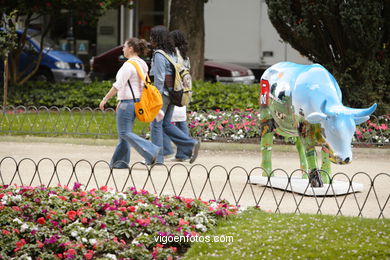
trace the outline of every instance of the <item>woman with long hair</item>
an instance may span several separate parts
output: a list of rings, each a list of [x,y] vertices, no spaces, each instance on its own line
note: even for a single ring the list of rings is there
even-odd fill
[[[175,48],[168,30],[165,26],[156,26],[152,28],[150,37],[151,45],[154,50],[152,59],[151,74],[154,78],[154,84],[159,89],[163,96],[163,106],[164,118],[160,121],[154,120],[151,124],[151,132],[152,142],[159,147],[163,149],[164,135],[165,133],[175,144],[178,149],[180,149],[183,161],[188,159],[191,164],[196,160],[200,146],[200,142],[192,138],[183,132],[174,125],[171,122],[174,106],[171,101],[168,93],[173,90],[174,78],[174,69],[172,65],[164,55],[159,51],[162,51],[171,56],[173,60],[177,61],[177,57],[175,53]],[[164,159],[163,153],[162,149],[157,157],[157,163],[163,163]]]
[[[179,30],[174,30],[170,32],[170,36],[172,40],[174,45],[178,63],[190,71],[190,61],[187,55],[188,43],[185,36],[183,32]],[[174,105],[173,115],[171,120],[174,125],[184,133],[190,137],[190,133],[188,128],[187,119],[187,111],[186,106],[179,107]],[[169,136],[164,132],[163,147],[163,151],[165,159],[173,156],[174,152]],[[176,161],[180,162],[184,161],[188,159],[185,154],[181,151],[180,147],[178,147],[175,155],[172,161]]]

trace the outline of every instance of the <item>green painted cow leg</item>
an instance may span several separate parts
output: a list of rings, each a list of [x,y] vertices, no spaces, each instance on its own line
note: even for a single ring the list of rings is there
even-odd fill
[[[272,169],[272,151],[273,137],[273,133],[267,133],[261,137],[261,145],[262,161],[261,166],[264,170],[262,175],[264,176],[272,176],[273,174],[271,175]]]
[[[274,131],[274,122],[270,113],[268,109],[264,108],[263,107],[260,111],[260,118],[261,122],[260,126],[261,134],[261,141],[260,145],[261,147],[262,159],[261,166],[264,170],[262,174],[264,176],[271,176],[272,168],[272,148]]]
[[[321,171],[322,179],[324,183],[328,184],[330,183],[331,169],[331,163],[329,155],[329,148],[323,146],[321,150],[321,154],[322,162]]]
[[[308,171],[309,182],[312,188],[313,187],[323,187],[323,183],[321,175],[317,167],[317,157],[315,148],[315,144],[310,141],[309,141],[307,146],[306,147],[306,156],[308,164],[309,172]]]
[[[306,153],[305,153],[307,160],[308,166],[308,170],[312,171],[317,169],[317,158],[316,154],[315,147],[314,145],[307,145],[306,148]]]
[[[308,166],[308,172],[309,182],[312,187],[322,187],[323,185],[322,179],[317,166],[317,156],[315,148],[316,143],[314,134],[315,134],[314,128],[309,124],[305,123],[302,123],[299,128],[299,133],[302,145],[305,147],[305,153]]]
[[[300,138],[298,137],[296,138],[295,139],[295,144],[299,155],[300,163],[300,169],[304,171],[305,172],[302,176],[302,178],[308,178],[308,177],[307,173],[309,168],[308,169],[308,164],[305,152],[305,150]]]

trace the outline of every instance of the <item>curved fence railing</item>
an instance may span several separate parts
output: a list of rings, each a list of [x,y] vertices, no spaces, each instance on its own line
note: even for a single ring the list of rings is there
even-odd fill
[[[47,186],[66,185],[70,186],[75,182],[82,183],[87,190],[104,186],[110,187],[117,191],[123,191],[130,187],[145,189],[158,195],[165,194],[210,200],[225,199],[232,203],[243,207],[256,206],[268,211],[286,213],[303,213],[324,214],[380,218],[390,218],[390,174],[386,173],[371,174],[360,172],[353,174],[337,173],[332,176],[330,184],[320,188],[313,188],[300,177],[306,173],[300,170],[289,173],[281,169],[273,170],[274,177],[262,177],[262,168],[254,168],[248,171],[242,167],[235,167],[229,170],[219,164],[209,169],[199,164],[188,167],[183,164],[147,166],[139,162],[131,165],[125,169],[112,169],[107,161],[98,161],[94,163],[84,160],[73,162],[66,158],[55,161],[49,158],[45,158],[35,161],[30,158],[23,158],[18,161],[11,157],[5,157],[0,160],[0,184],[5,185],[15,184],[19,185],[36,186],[43,185]],[[258,179],[263,179],[263,184],[256,184]],[[280,180],[284,180],[284,185],[276,184]],[[297,180],[305,184],[296,185]]]
[[[14,135],[26,134],[31,135],[58,135],[87,136],[106,137],[113,138],[117,136],[115,118],[115,110],[107,108],[104,112],[97,108],[93,109],[88,107],[87,108],[49,107],[20,106],[14,107],[13,106],[5,107],[0,106],[0,133]],[[385,123],[390,121],[390,116],[372,116],[370,121],[365,123],[358,127],[355,133],[353,144],[360,146],[369,145],[386,146],[390,146],[390,131]],[[210,140],[219,141],[253,142],[258,143],[260,138],[260,130],[256,130],[257,136],[252,133],[247,138],[244,131],[240,134],[244,137],[239,140],[231,138],[231,134],[226,135],[218,133],[214,135]],[[210,133],[204,134],[201,131],[196,133],[197,137],[207,139]],[[290,142],[280,137],[277,142]],[[255,127],[259,127],[258,120],[252,122]],[[227,134],[231,132],[230,126],[226,125]],[[197,117],[191,118],[191,122],[195,120],[201,112],[197,112]],[[143,129],[143,133],[149,130]],[[207,118],[206,115],[201,118]],[[203,120],[200,124],[204,123]]]

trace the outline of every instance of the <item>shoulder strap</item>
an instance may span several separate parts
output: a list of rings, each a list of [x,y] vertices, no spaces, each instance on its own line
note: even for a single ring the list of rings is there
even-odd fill
[[[184,59],[181,54],[178,48],[175,49],[177,58],[177,63],[179,63],[182,67],[186,67],[184,65]]]
[[[136,61],[130,60],[126,61],[130,63],[136,68],[136,70],[140,78],[144,81],[145,85],[146,85],[148,81],[150,83],[151,81],[148,74],[146,72],[146,80],[145,78],[142,71],[141,70],[139,66]]]
[[[131,91],[133,98],[134,100],[135,98],[135,97],[131,84],[129,78],[127,81]]]
[[[161,53],[163,56],[164,54],[164,56],[171,64],[175,65],[175,62],[173,60],[165,51],[161,50],[156,50],[156,52]]]

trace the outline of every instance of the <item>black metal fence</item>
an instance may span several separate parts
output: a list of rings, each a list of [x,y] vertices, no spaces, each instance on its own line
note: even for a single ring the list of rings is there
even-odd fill
[[[12,107],[12,106],[5,108],[0,105],[0,133],[5,133],[13,135],[21,134],[38,135],[43,134],[47,135],[98,136],[104,136],[115,137],[117,134],[115,120],[115,110],[111,109],[107,109],[103,112],[99,109],[86,108],[50,107],[43,106],[39,107],[31,106],[27,107],[23,106]]]
[[[0,133],[14,135],[50,135],[89,136],[115,138],[117,136],[115,118],[115,110],[109,109],[102,111],[96,107],[95,109],[89,108],[47,107],[43,106],[39,107],[31,106],[27,107],[23,106],[12,107],[14,106],[4,107],[0,106]],[[357,146],[375,145],[376,146],[390,146],[390,131],[387,127],[390,121],[390,116],[372,116],[370,121],[365,123],[355,132],[353,144]],[[260,136],[252,138],[244,138],[238,142],[259,142]],[[213,140],[220,141],[229,141],[229,136],[218,136]],[[277,142],[289,142],[281,137]],[[145,134],[148,130],[147,127],[141,131]],[[196,137],[206,138],[200,135]]]
[[[72,161],[64,158],[57,161],[47,158],[36,161],[30,158],[17,159],[10,157],[5,157],[0,160],[0,184],[5,185],[14,184],[32,186],[55,186],[59,184],[71,186],[75,181],[83,184],[86,190],[107,186],[118,192],[123,191],[130,187],[147,190],[158,195],[165,194],[210,200],[225,199],[232,203],[243,207],[257,206],[267,211],[285,213],[301,213],[324,214],[366,217],[375,218],[390,218],[390,174],[384,173],[373,175],[363,172],[359,172],[352,175],[341,172],[333,175],[330,184],[324,186],[322,195],[318,193],[318,189],[310,187],[308,182],[298,190],[294,184],[295,180],[302,180],[303,171],[299,170],[289,173],[281,169],[273,170],[274,177],[262,177],[263,168],[257,167],[248,171],[242,167],[235,167],[229,170],[219,164],[208,169],[203,165],[198,164],[188,167],[184,164],[160,165],[149,167],[139,162],[131,165],[125,169],[112,169],[107,161],[99,161],[92,163],[86,160]],[[265,179],[265,183],[258,185],[253,185],[254,179]],[[284,180],[285,184],[281,186],[274,185],[278,179]],[[343,190],[337,194],[338,186],[341,182],[344,186]],[[356,187],[360,187],[358,192]]]

